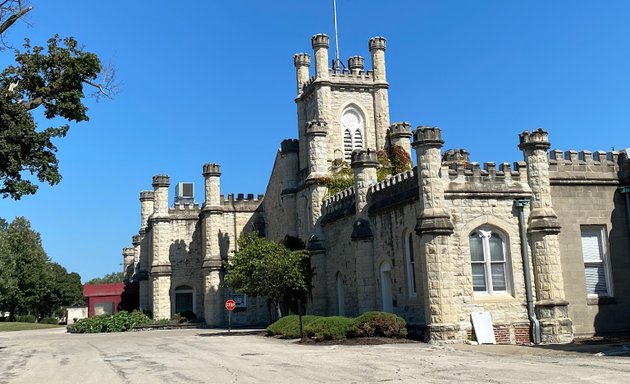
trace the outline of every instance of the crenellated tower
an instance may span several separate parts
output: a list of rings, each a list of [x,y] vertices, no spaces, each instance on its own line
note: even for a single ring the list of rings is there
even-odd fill
[[[308,169],[313,156],[306,142],[306,125],[309,120],[327,121],[327,132],[326,136],[327,148],[324,160],[327,169],[334,159],[344,159],[349,165],[352,151],[357,149],[372,148],[379,150],[386,148],[386,137],[389,124],[388,91],[389,85],[386,80],[385,57],[386,40],[382,37],[375,37],[369,40],[369,49],[372,61],[372,70],[365,71],[365,59],[361,56],[353,56],[348,59],[348,68],[334,69],[329,67],[329,37],[324,34],[317,34],[311,38],[315,64],[314,75],[308,79],[310,56],[301,52],[293,57],[296,70],[298,93],[296,99],[298,114],[298,126],[300,147],[299,162],[301,170]]]
[[[157,175],[153,177],[154,197],[154,208],[153,213],[150,218],[153,234],[152,239],[152,261],[150,270],[153,302],[153,314],[155,319],[170,319],[171,315],[170,287],[172,271],[169,258],[170,248],[170,219],[168,209],[168,189],[170,185],[170,180],[169,176],[163,175]]]

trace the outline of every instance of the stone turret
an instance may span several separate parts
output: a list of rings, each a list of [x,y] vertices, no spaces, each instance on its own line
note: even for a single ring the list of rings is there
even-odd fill
[[[374,84],[374,101],[375,117],[376,139],[376,149],[382,149],[386,147],[386,138],[387,130],[390,124],[389,116],[388,93],[389,84],[387,83],[386,76],[385,58],[386,40],[384,37],[374,37],[369,40],[369,48],[371,55]]]
[[[390,125],[388,132],[389,145],[402,147],[407,153],[407,154],[411,155],[411,146],[410,139],[412,135],[411,129],[411,125],[406,122],[397,122]]]
[[[151,282],[153,289],[153,314],[155,319],[169,319],[172,315],[171,311],[170,288],[172,271],[169,258],[170,238],[170,219],[168,213],[168,189],[170,184],[170,180],[169,176],[163,175],[157,175],[153,177],[154,197],[154,211],[151,217],[153,235],[152,248]]]
[[[453,232],[453,225],[451,221],[450,216],[444,209],[444,186],[442,183],[440,175],[441,169],[441,154],[440,150],[444,143],[440,128],[434,127],[419,127],[414,133],[414,141],[412,144],[416,152],[418,168],[418,178],[422,210],[418,218],[415,230],[418,235],[428,234],[433,235],[445,235],[450,236]]]
[[[141,213],[141,221],[140,232],[143,233],[145,232],[148,225],[149,217],[153,214],[154,208],[154,191],[140,191]]]
[[[424,263],[421,267],[422,273],[426,278],[423,282],[424,303],[428,329],[426,341],[437,342],[462,341],[465,335],[458,325],[458,312],[453,299],[455,295],[451,280],[456,273],[453,262],[450,262],[451,254],[450,236],[453,232],[453,224],[449,214],[444,207],[444,186],[441,179],[441,155],[440,150],[444,143],[440,129],[436,127],[419,127],[414,133],[414,140],[412,145],[416,152],[420,213],[417,219],[415,231],[422,239],[421,244],[425,258]]]
[[[309,79],[309,69],[311,61],[310,55],[306,53],[298,53],[294,55],[294,63],[296,70],[297,92],[298,96],[301,93],[304,86]]]
[[[306,123],[306,134],[308,149],[308,161],[309,173],[307,181],[314,181],[322,178],[328,176],[327,161],[327,142],[326,137],[328,133],[328,127],[326,122],[321,120],[312,120]]]
[[[205,190],[204,207],[220,207],[221,203],[220,198],[220,179],[221,173],[219,164],[209,163],[203,165],[203,173]]]
[[[386,46],[386,39],[383,37],[374,37],[369,40],[369,50],[371,54],[374,77],[375,81],[381,81],[386,82],[385,52]]]
[[[367,206],[367,196],[370,187],[377,182],[377,171],[378,164],[376,150],[372,149],[354,150],[351,156],[351,165],[354,175],[354,182],[356,213],[351,239],[353,243],[357,276],[358,313],[361,313],[375,308],[376,302],[375,262],[372,227],[369,220]]]
[[[324,34],[317,34],[312,37],[312,47],[314,51],[315,59],[315,74],[318,79],[327,79],[329,76],[328,55],[329,41],[329,37]]]
[[[220,182],[221,171],[219,164],[212,163],[208,163],[203,165],[203,175],[205,182],[205,198],[201,214],[202,248],[202,256],[203,260],[202,267],[204,298],[204,317],[207,324],[216,326],[222,324],[222,314],[221,309],[222,297],[220,283],[221,282],[220,273],[222,266],[219,238],[222,227],[222,218],[223,213],[221,205]]]
[[[123,266],[124,278],[126,281],[130,281],[132,277],[134,271],[135,257],[135,249],[130,247],[126,247],[128,248],[123,248],[122,252],[123,256]]]
[[[528,227],[530,231],[535,232],[560,233],[560,226],[557,216],[552,207],[551,191],[549,173],[549,165],[547,152],[550,147],[548,139],[548,133],[541,129],[531,132],[525,131],[519,135],[519,147],[523,152],[528,169],[528,180],[533,194]]]
[[[563,343],[573,340],[572,323],[568,316],[568,303],[565,299],[564,284],[562,272],[558,235],[560,228],[557,216],[552,206],[549,167],[549,162],[547,152],[550,147],[548,139],[548,133],[542,129],[538,129],[532,132],[525,131],[519,135],[519,147],[523,152],[527,167],[528,182],[532,191],[531,208],[528,225],[528,238],[534,266],[536,273],[535,285],[536,297],[535,309],[541,325],[541,338],[543,343]]]
[[[353,74],[357,75],[361,72],[364,71],[364,67],[365,59],[361,56],[353,56],[348,59],[348,67]]]

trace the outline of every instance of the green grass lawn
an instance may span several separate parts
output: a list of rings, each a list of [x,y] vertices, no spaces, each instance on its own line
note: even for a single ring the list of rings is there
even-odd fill
[[[34,323],[12,322],[0,322],[0,332],[9,331],[15,331],[28,330],[41,329],[52,328],[63,327],[58,325],[44,324]]]

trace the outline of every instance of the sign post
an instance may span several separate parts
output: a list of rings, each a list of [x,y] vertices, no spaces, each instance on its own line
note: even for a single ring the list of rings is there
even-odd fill
[[[236,305],[235,301],[231,299],[228,299],[225,303],[225,307],[228,311],[228,322],[229,326],[228,329],[228,333],[232,332],[231,331],[231,319],[232,311],[235,309]]]

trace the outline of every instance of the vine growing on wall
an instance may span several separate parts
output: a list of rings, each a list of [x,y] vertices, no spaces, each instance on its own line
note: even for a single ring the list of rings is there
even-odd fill
[[[388,177],[412,169],[411,157],[403,147],[395,145],[389,147],[388,150],[381,150],[377,152],[377,157],[379,164],[377,171],[377,179],[379,182],[384,180]],[[329,169],[330,176],[326,178],[325,183],[328,190],[326,196],[327,198],[354,185],[354,174],[348,162],[343,159],[335,159]]]

